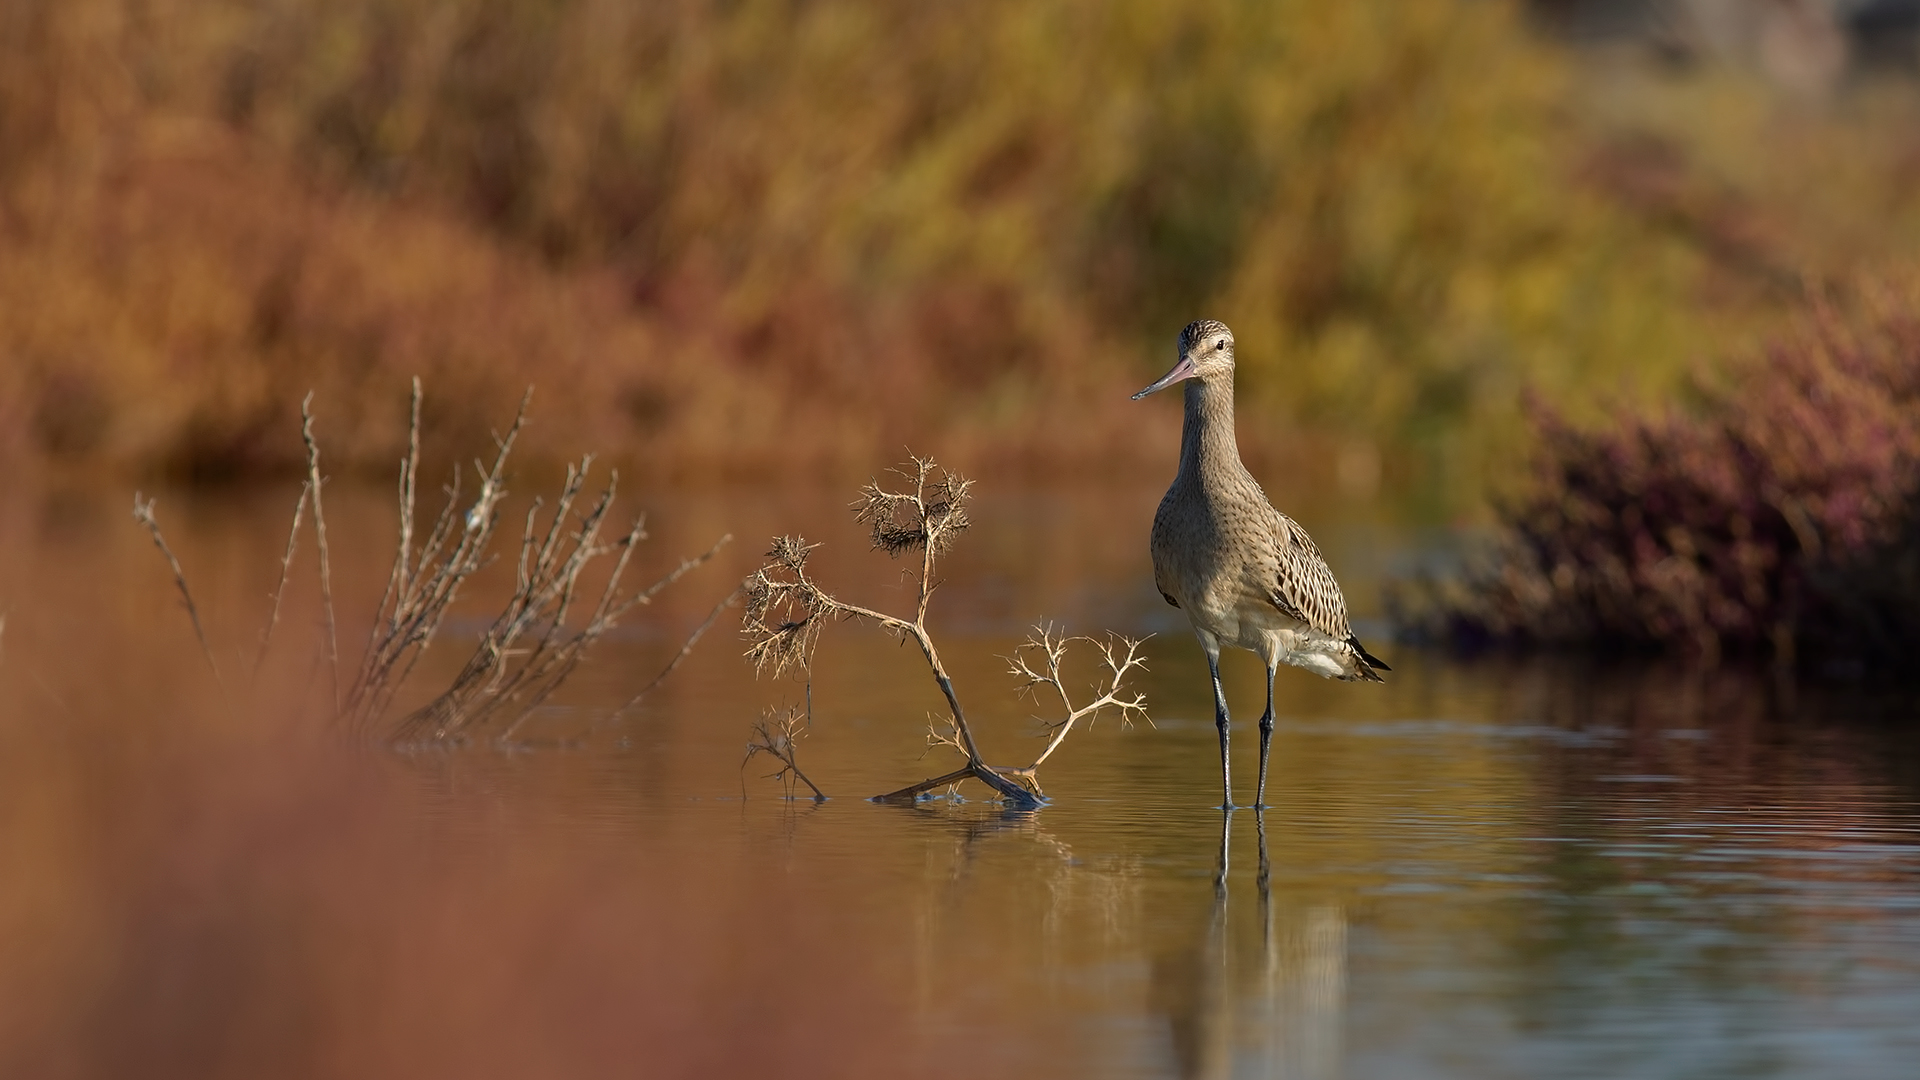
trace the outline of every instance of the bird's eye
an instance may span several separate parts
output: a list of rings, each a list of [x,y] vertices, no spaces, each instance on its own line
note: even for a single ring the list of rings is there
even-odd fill
[[[1226,345],[1226,339],[1217,339],[1215,345],[1216,350],[1224,349]]]

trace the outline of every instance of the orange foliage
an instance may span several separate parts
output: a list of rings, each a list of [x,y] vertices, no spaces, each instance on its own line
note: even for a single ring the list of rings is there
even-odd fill
[[[665,329],[666,321],[635,308],[612,270],[557,270],[421,200],[378,199],[313,185],[224,129],[203,125],[136,152],[89,190],[36,190],[37,214],[0,257],[0,327],[9,360],[0,369],[0,449],[13,460],[91,463],[200,477],[290,471],[300,464],[297,403],[314,389],[328,451],[351,465],[384,473],[404,451],[406,379],[418,373],[428,386],[428,441],[476,445],[526,384],[537,385],[539,405],[526,445],[534,457],[561,458],[587,447],[613,448],[622,462],[658,471],[787,469],[840,462],[859,470],[872,446],[966,438],[966,412],[947,408],[957,382],[922,364],[850,364],[840,372],[769,363],[727,341],[724,323]],[[1085,438],[1111,445],[1126,386],[1114,383],[1109,424],[1056,429],[1055,446]],[[810,321],[766,328],[766,335],[830,334],[838,321],[823,301]],[[978,315],[959,294],[933,310],[957,322]]]
[[[407,377],[427,380],[430,436],[478,439],[529,382],[543,395],[527,451],[556,459],[592,446],[656,472],[870,470],[907,447],[977,471],[985,458],[1112,469],[1147,449],[1138,428],[1175,420],[1124,398],[1161,368],[1176,327],[1205,314],[1241,327],[1250,450],[1320,446],[1457,495],[1477,492],[1526,436],[1514,405],[1523,386],[1577,411],[1593,396],[1663,394],[1716,331],[1763,329],[1804,266],[1822,272],[1920,233],[1900,140],[1827,139],[1737,95],[1622,119],[1591,107],[1577,65],[1530,35],[1513,4],[1466,0],[1071,2],[865,0],[625,3],[602,0],[302,0],[265,6],[228,0],[0,0],[0,451],[10,463],[210,477],[286,469],[296,458],[290,412],[311,387],[336,464],[384,469],[397,455]],[[1824,173],[1797,162],[1855,162],[1830,198]],[[1893,107],[1856,127],[1879,136],[1906,114]],[[1757,187],[1741,170],[1798,177]]]

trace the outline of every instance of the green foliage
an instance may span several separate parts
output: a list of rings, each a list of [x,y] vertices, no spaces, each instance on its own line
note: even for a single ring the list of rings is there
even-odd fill
[[[1275,412],[1398,442],[1483,426],[1508,429],[1521,384],[1536,380],[1553,396],[1674,372],[1697,340],[1683,305],[1697,258],[1572,179],[1567,65],[1525,34],[1506,5],[1432,0],[1152,3],[752,3],[637,7],[504,1],[474,6],[436,34],[427,23],[445,16],[415,3],[374,5],[342,19],[360,59],[298,52],[260,64],[309,95],[256,89],[256,98],[305,115],[281,124],[370,178],[411,170],[556,254],[621,257],[651,280],[717,275],[725,313],[753,346],[803,353],[823,367],[833,334],[806,316],[820,303],[891,338],[896,314],[928,364],[971,377],[1033,362],[1089,333],[1058,325],[1091,319],[1157,354],[1177,327],[1204,310],[1243,328],[1252,396]],[[393,42],[445,42],[388,73]]]
[[[631,326],[519,333],[588,356],[597,386],[581,405],[600,435],[715,453],[757,433],[786,461],[804,440],[849,442],[859,458],[906,438],[970,446],[1053,445],[1097,454],[1125,443],[1138,418],[1115,395],[1163,366],[1178,326],[1207,314],[1239,331],[1247,441],[1278,443],[1296,431],[1384,448],[1414,475],[1440,473],[1467,494],[1514,456],[1523,386],[1581,415],[1593,398],[1664,392],[1717,328],[1778,303],[1777,281],[1711,309],[1706,292],[1727,244],[1613,168],[1648,125],[1591,108],[1570,58],[1531,36],[1511,4],[1489,0],[1094,2],[851,0],[628,3],[611,0],[291,0],[287,3],[0,0],[0,196],[28,223],[104,214],[65,195],[178,144],[180,130],[216,128],[323,189],[367,193],[379,204],[436,208],[559,275],[613,275],[654,346],[636,358]],[[368,394],[472,342],[391,345],[355,304],[416,325],[448,320],[576,325],[511,291],[475,316],[417,299],[437,271],[428,256],[385,283],[315,295],[308,279],[185,239],[124,255],[193,269],[188,285],[258,294],[194,333],[233,366],[201,379],[211,400],[261,381],[246,370],[260,306],[294,308],[288,364],[317,363],[311,340],[361,342]],[[1681,188],[1707,192],[1729,152],[1709,141],[1696,164],[1687,140],[1728,114],[1704,92],[1650,138],[1675,152]],[[107,306],[122,285],[92,257],[49,260],[77,278],[67,292]],[[221,405],[193,438],[273,427],[253,406]],[[173,330],[119,326],[148,352],[180,348]],[[531,364],[479,347],[464,371],[492,370]],[[24,355],[0,316],[0,369]],[[1839,230],[1832,214],[1789,218],[1790,227]],[[89,244],[139,243],[125,228],[104,228]],[[1069,410],[1073,426],[1042,422],[1047,407]]]

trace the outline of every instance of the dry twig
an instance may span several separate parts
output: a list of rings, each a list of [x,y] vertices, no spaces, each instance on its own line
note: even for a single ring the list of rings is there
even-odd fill
[[[1042,687],[1051,687],[1066,713],[1064,718],[1047,723],[1048,743],[1027,771],[1036,770],[1054,753],[1077,722],[1084,718],[1090,727],[1104,710],[1115,710],[1123,726],[1129,726],[1136,717],[1152,723],[1146,712],[1144,695],[1136,692],[1124,698],[1119,691],[1129,672],[1135,669],[1146,670],[1145,659],[1139,652],[1144,640],[1109,633],[1104,640],[1083,636],[1056,635],[1051,624],[1037,625],[1026,641],[1008,658],[1009,673],[1024,681],[1020,690],[1039,698]],[[1085,705],[1075,706],[1063,682],[1062,665],[1070,644],[1084,641],[1099,651],[1104,671],[1092,687],[1096,696]],[[1029,658],[1030,653],[1038,653],[1041,667],[1036,670]]]
[[[550,519],[540,525],[541,499],[526,514],[517,568],[517,588],[451,687],[399,723],[395,739],[457,740],[469,737],[513,704],[518,706],[501,738],[506,739],[575,669],[587,649],[635,607],[650,603],[662,590],[715,555],[728,537],[639,592],[622,594],[621,579],[644,532],[644,519],[638,516],[618,539],[601,543],[599,535],[613,504],[617,473],[585,510],[576,512],[592,458],[570,467]],[[489,545],[498,524],[506,462],[525,421],[533,392],[529,388],[506,435],[496,437],[492,464],[474,463],[481,487],[462,514],[460,471],[456,466],[442,509],[423,540],[416,538],[415,507],[420,445],[421,388],[413,380],[407,453],[398,475],[399,535],[394,561],[358,669],[342,692],[317,441],[313,433],[312,393],[301,402],[302,434],[307,456],[307,478],[295,508],[269,615],[254,664],[256,676],[271,643],[304,512],[311,500],[318,549],[321,592],[326,611],[326,657],[333,674],[333,714],[362,732],[378,721],[436,633],[465,581],[490,561]],[[183,573],[152,515],[153,503],[136,495],[134,512],[171,566],[205,657],[218,679],[220,673]],[[569,626],[584,571],[599,558],[615,556],[602,588],[582,626]],[[648,689],[672,671],[719,612],[718,607]]]
[[[790,707],[777,715],[769,708],[753,728],[754,737],[748,743],[742,769],[758,754],[768,754],[780,762],[782,767],[768,778],[785,781],[789,774],[812,790],[815,802],[826,801],[827,795],[807,777],[796,762],[796,741],[804,736],[810,724],[803,709]]]
[[[196,605],[189,588],[181,565],[167,543],[153,512],[157,500],[144,499],[137,491],[134,498],[133,518],[148,529],[155,544],[171,568],[176,585],[183,599],[203,654],[224,694],[224,682],[204,630]]]
[[[272,595],[272,604],[267,623],[260,634],[260,643],[253,665],[253,676],[256,680],[265,660],[272,637],[277,624],[285,588],[296,548],[297,538],[308,496],[312,489],[311,481],[304,481],[293,513],[281,564],[279,578]]]
[[[537,520],[544,500],[536,499],[525,515],[516,574],[517,587],[447,691],[400,722],[399,738],[459,739],[510,702],[528,697],[521,716],[538,704],[570,673],[580,654],[609,624],[621,575],[635,545],[645,537],[643,517],[636,517],[622,538],[604,545],[598,535],[611,509],[617,474],[588,508],[576,516],[574,508],[584,487],[592,459],[586,457],[576,466],[570,466],[552,514],[543,530]],[[570,633],[566,621],[576,600],[582,572],[592,560],[617,551],[617,560],[585,629]],[[494,515],[491,507],[468,515],[468,536],[490,535]],[[484,546],[463,542],[477,559]],[[532,637],[531,648],[517,648],[523,637]]]
[[[444,492],[445,502],[419,549],[413,549],[419,416],[417,395],[411,412],[408,456],[401,466],[399,486],[400,533],[394,563],[359,670],[347,697],[345,713],[356,727],[364,729],[384,713],[391,700],[437,632],[446,613],[469,577],[487,562],[487,550],[498,521],[498,506],[506,493],[502,480],[514,442],[524,425],[533,391],[528,389],[505,436],[495,436],[495,454],[490,467],[475,461],[476,473],[481,477],[480,490],[462,516],[460,471],[457,467]],[[403,721],[401,737],[411,733]]]
[[[319,555],[319,573],[327,632],[327,652],[332,688],[332,705],[335,716],[340,714],[342,704],[338,660],[337,629],[331,591],[330,558],[323,508],[322,491],[323,482],[319,470],[319,448],[312,429],[313,419],[311,409],[313,394],[310,390],[301,402],[302,438],[306,449],[309,491],[313,505],[317,547]]]
[[[713,557],[728,540],[725,536],[702,555],[685,560],[656,583],[630,595],[621,594],[621,580],[636,547],[646,537],[643,515],[635,518],[622,538],[602,544],[598,537],[612,506],[618,475],[613,473],[598,497],[582,512],[574,512],[592,462],[590,456],[569,469],[552,514],[543,529],[538,522],[542,501],[537,498],[526,514],[516,572],[516,589],[448,690],[401,721],[398,738],[443,741],[467,738],[512,703],[516,714],[499,737],[510,741],[526,718],[573,672],[587,649],[635,607],[648,604],[664,589]],[[615,558],[595,604],[578,630],[569,626],[585,569],[596,560],[611,554]],[[473,531],[490,530],[489,523],[473,524]]]
[[[665,681],[679,665],[692,651],[697,642],[717,620],[721,613],[739,601],[745,588],[744,583],[720,601],[691,633],[667,665],[645,686],[606,719],[613,720],[625,714]],[[730,542],[732,534],[725,534],[716,546]]]
[[[1056,635],[1051,625],[1039,625],[1007,660],[1012,675],[1022,680],[1020,692],[1039,697],[1043,686],[1052,688],[1066,714],[1063,718],[1046,722],[1047,743],[1031,765],[1016,769],[1002,768],[997,771],[1038,793],[1037,769],[1055,752],[1075,725],[1084,718],[1090,726],[1103,711],[1116,711],[1123,726],[1129,726],[1136,717],[1150,723],[1143,694],[1122,695],[1122,683],[1133,669],[1145,670],[1145,659],[1139,652],[1143,640],[1109,633],[1104,640],[1083,636]],[[1074,705],[1061,674],[1071,644],[1084,641],[1099,651],[1104,670],[1092,688],[1094,696],[1086,705]],[[911,799],[964,778],[969,772],[964,770],[916,783],[881,797],[887,800]],[[937,723],[930,722],[927,737],[929,748],[942,746],[963,751],[951,723],[944,732]],[[1037,661],[1028,654],[1038,653]]]
[[[857,520],[871,524],[874,547],[897,556],[917,550],[921,555],[914,615],[910,620],[841,601],[820,588],[807,573],[806,562],[815,546],[793,536],[775,538],[764,566],[747,580],[743,633],[749,643],[745,654],[759,673],[809,670],[822,626],[831,619],[858,619],[876,624],[919,646],[946,701],[945,731],[930,724],[929,745],[947,745],[967,760],[960,769],[877,797],[881,801],[911,800],[924,792],[972,777],[986,784],[1014,807],[1035,808],[1045,800],[1034,773],[1077,721],[1107,709],[1119,709],[1123,717],[1145,713],[1141,697],[1120,698],[1118,685],[1131,668],[1144,666],[1135,641],[1110,637],[1103,647],[1111,677],[1094,703],[1078,710],[1067,701],[1068,717],[1055,726],[1052,740],[1033,765],[1020,769],[987,765],[926,625],[927,606],[938,584],[934,576],[937,558],[970,523],[965,510],[971,482],[948,472],[929,459],[916,459],[898,471],[912,487],[894,492],[870,481],[853,507]],[[1031,672],[1036,681],[1058,685],[1058,661],[1068,642],[1044,630],[1038,646],[1049,650],[1051,679]]]

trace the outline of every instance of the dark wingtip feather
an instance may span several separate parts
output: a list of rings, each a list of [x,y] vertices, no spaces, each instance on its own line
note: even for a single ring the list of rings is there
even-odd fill
[[[1356,636],[1350,636],[1347,643],[1354,651],[1366,667],[1383,671],[1390,671],[1393,669],[1383,661],[1369,653],[1359,641]],[[1384,681],[1378,680],[1376,675],[1375,681]]]

